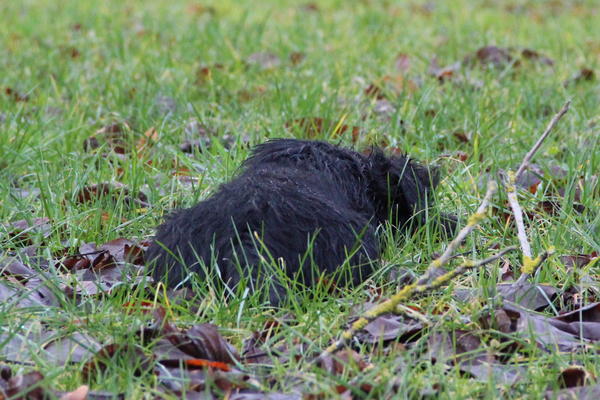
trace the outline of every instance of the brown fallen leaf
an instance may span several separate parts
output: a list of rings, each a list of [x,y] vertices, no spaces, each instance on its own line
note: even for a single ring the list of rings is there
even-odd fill
[[[129,123],[125,121],[121,122],[116,122],[105,126],[97,130],[95,134],[86,139],[83,143],[84,151],[89,152],[99,148],[104,143],[113,152],[117,154],[123,155],[130,150],[129,142],[126,134],[131,131],[131,127]]]
[[[514,59],[509,49],[491,45],[480,48],[473,53],[466,56],[463,61],[465,65],[473,65],[477,64],[485,66],[497,67],[504,67],[513,63]]]
[[[196,119],[191,119],[186,124],[184,129],[186,140],[180,144],[180,150],[185,153],[192,153],[195,151],[201,152],[210,147],[213,141],[214,132]]]
[[[428,73],[435,78],[441,83],[455,79],[457,77],[461,67],[461,63],[457,62],[448,66],[444,67],[440,66],[436,57],[433,57],[430,62],[428,69]]]
[[[395,65],[395,68],[398,72],[405,73],[409,71],[411,66],[410,57],[410,56],[404,53],[399,53],[396,57],[394,65]]]
[[[24,246],[29,246],[33,245],[33,238],[40,235],[44,238],[47,238],[52,233],[52,227],[50,219],[45,217],[40,218],[26,219],[14,221],[9,223],[1,224],[0,229],[5,231],[8,237],[15,245]]]
[[[51,395],[44,385],[44,377],[39,371],[33,371],[28,373],[10,378],[6,384],[6,388],[5,391],[7,396],[12,399],[42,400],[44,399],[51,398]]]
[[[367,325],[364,330],[357,338],[362,342],[376,344],[392,341],[399,341],[403,343],[414,340],[421,332],[425,327],[423,323],[404,315],[385,314],[378,317]]]
[[[127,262],[138,265],[144,265],[144,254],[149,246],[149,242],[137,242],[121,237],[100,245],[98,249],[108,251],[114,258],[116,262]]]
[[[219,334],[218,329],[215,325],[207,323],[195,325],[186,330],[179,329],[170,322],[167,318],[165,309],[161,307],[157,307],[152,312],[154,318],[154,322],[151,326],[141,329],[139,334],[145,341],[157,337],[162,337],[176,349],[184,354],[186,359],[199,359],[233,364],[240,358],[235,348],[231,345]],[[164,353],[168,352],[168,349],[163,349]]]
[[[554,61],[550,58],[541,54],[533,49],[526,48],[521,51],[522,58],[529,60],[535,61],[548,66],[552,66],[554,65]]]
[[[430,335],[427,340],[427,353],[426,358],[435,362],[457,364],[463,363],[470,364],[476,364],[480,362],[491,362],[490,358],[479,337],[472,333],[464,330],[456,330],[451,332],[435,332]]]
[[[600,384],[596,384],[589,386],[581,386],[565,389],[553,391],[547,391],[545,395],[545,399],[550,400],[597,400],[600,396]]]
[[[223,64],[218,63],[208,66],[204,65],[199,67],[196,72],[196,78],[195,83],[200,86],[208,84],[212,81],[214,76],[216,72],[222,71],[226,68]]]
[[[334,354],[330,354],[326,357],[321,358],[318,364],[319,367],[334,375],[342,375],[350,366],[361,371],[368,367],[369,363],[364,360],[363,357],[353,350],[349,349],[344,349]]]
[[[570,367],[563,369],[560,374],[558,379],[559,387],[562,388],[572,388],[580,386],[586,386],[592,380],[592,376],[581,366],[570,366]]]
[[[13,101],[18,102],[25,102],[29,101],[29,95],[25,94],[24,94],[10,87],[5,87],[4,92],[8,97],[12,98]]]
[[[513,322],[510,326],[514,326],[514,332],[531,339],[535,341],[539,347],[551,350],[556,349],[561,351],[572,352],[587,346],[593,341],[600,340],[600,323],[595,320],[588,320],[587,314],[582,309],[557,317],[547,317],[543,315],[535,313],[510,302],[506,302],[503,308],[507,313]],[[594,309],[592,315],[594,319],[597,318],[597,310]],[[574,320],[575,317],[586,314],[585,318]],[[593,304],[592,308],[598,307],[598,304]]]
[[[499,363],[479,362],[481,363],[471,364],[464,363],[459,366],[460,372],[465,372],[472,376],[477,381],[484,383],[494,382],[495,384],[506,385],[513,385],[520,381],[527,376],[527,366],[505,364]]]
[[[136,143],[136,149],[139,155],[145,151],[149,148],[153,146],[159,141],[159,137],[158,132],[154,127],[152,127],[145,131],[143,135]]]
[[[306,57],[306,54],[302,52],[293,52],[289,54],[289,60],[292,65],[295,66],[299,65]]]
[[[466,132],[461,130],[457,130],[452,133],[453,137],[457,139],[459,142],[466,143],[470,143],[472,134],[470,132]]]
[[[85,385],[81,385],[83,386],[80,386],[76,389],[74,391],[63,394],[60,398],[60,400],[88,400],[89,386]]]
[[[216,325],[206,323],[193,326],[185,331],[177,331],[173,330],[166,332],[167,338],[174,346],[195,358],[213,361],[218,361],[233,364],[239,357],[235,349],[219,334]]]
[[[14,257],[9,257],[5,258],[0,258],[0,275],[13,277],[22,282],[26,281],[29,278],[36,275],[36,271],[31,268],[18,259]]]
[[[55,365],[63,366],[69,363],[78,363],[87,359],[102,347],[93,337],[83,332],[76,331],[72,333],[66,334],[59,332],[53,332],[47,335],[48,337],[41,347],[44,350],[42,354],[43,358]]]
[[[578,84],[584,82],[589,82],[595,80],[595,73],[593,69],[585,67],[581,69],[571,77],[564,81],[563,85],[566,87],[573,84]]]
[[[252,54],[245,59],[247,63],[252,66],[258,66],[260,69],[265,70],[273,69],[277,67],[281,64],[281,60],[276,54],[269,52],[264,51],[262,52],[257,52]]]
[[[597,252],[592,252],[589,254],[578,254],[564,255],[560,256],[560,260],[567,268],[574,269],[579,269],[584,267],[591,263],[596,261],[599,256]]]

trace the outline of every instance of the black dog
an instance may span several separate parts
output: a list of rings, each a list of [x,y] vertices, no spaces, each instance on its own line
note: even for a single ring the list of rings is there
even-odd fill
[[[159,228],[154,242],[148,252],[155,280],[166,280],[168,286],[174,286],[186,279],[190,272],[198,273],[203,277],[214,270],[228,286],[235,285],[245,276],[252,285],[270,284],[270,302],[277,305],[285,294],[284,283],[261,267],[267,260],[275,260],[284,274],[308,286],[315,282],[314,271],[332,273],[346,262],[351,266],[351,276],[339,278],[344,282],[359,283],[372,273],[380,253],[380,245],[375,228],[389,220],[395,227],[402,228],[413,222],[417,224],[424,222],[424,209],[432,199],[430,195],[438,180],[436,173],[404,156],[386,157],[381,150],[375,149],[368,156],[323,142],[280,139],[269,141],[254,148],[251,157],[244,162],[240,175],[224,185],[211,197],[191,208],[175,212]]]

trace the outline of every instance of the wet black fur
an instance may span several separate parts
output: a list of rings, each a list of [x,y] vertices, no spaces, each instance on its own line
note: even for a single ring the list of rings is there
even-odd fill
[[[352,269],[351,277],[345,280],[358,284],[373,272],[380,254],[380,242],[375,229],[388,220],[399,228],[423,222],[423,210],[431,201],[430,193],[438,178],[427,168],[403,156],[386,156],[377,149],[366,155],[324,142],[278,139],[256,146],[251,155],[242,165],[241,173],[231,181],[222,185],[214,195],[190,208],[174,212],[158,229],[155,239],[147,254],[152,266],[155,280],[165,280],[170,288],[185,280],[191,270],[204,276],[216,262],[221,279],[231,287],[238,283],[244,274],[253,284],[270,283],[270,302],[276,305],[286,293],[278,279],[260,272],[261,259],[283,260],[287,277],[298,277],[303,284],[310,286],[314,283],[313,269],[332,274],[348,259]],[[311,241],[312,249],[308,257],[304,257]]]

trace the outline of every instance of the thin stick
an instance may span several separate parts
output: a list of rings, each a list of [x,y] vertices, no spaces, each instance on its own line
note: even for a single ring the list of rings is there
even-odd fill
[[[571,102],[569,99],[563,106],[553,117],[546,128],[546,129],[535,144],[525,156],[515,175],[515,178],[518,179],[528,165],[531,160],[535,154],[539,149],[544,141],[558,122],[569,109]]]
[[[510,206],[513,212],[515,223],[517,230],[517,234],[521,249],[524,257],[532,258],[532,254],[524,224],[522,210],[518,201],[516,190],[516,176],[512,171],[508,171],[508,176],[505,181],[505,185]]]
[[[461,229],[457,235],[449,244],[444,252],[436,259],[431,263],[430,268],[438,268],[446,264],[451,258],[454,252],[471,232],[485,217],[485,213],[492,197],[497,192],[497,185],[495,181],[489,181],[486,193],[480,205],[474,214],[470,216],[466,225]]]
[[[387,312],[393,312],[397,305],[416,294],[432,290],[446,283],[451,279],[465,272],[469,269],[479,267],[500,257],[507,252],[515,249],[509,248],[500,251],[497,255],[484,260],[464,263],[458,267],[436,278],[432,279],[436,271],[450,260],[453,252],[473,229],[484,219],[491,199],[497,190],[497,185],[495,181],[489,181],[487,191],[480,205],[474,214],[470,216],[466,225],[449,244],[443,254],[431,262],[427,270],[417,282],[405,286],[390,298],[367,311],[345,331],[342,333],[341,337],[326,349],[314,360],[317,363],[344,347],[356,334],[377,317]]]
[[[509,172],[507,177],[503,180],[507,191],[507,197],[514,216],[517,231],[517,235],[523,255],[522,268],[522,275],[517,279],[517,284],[521,284],[529,278],[529,277],[541,263],[544,259],[537,258],[533,259],[531,248],[527,236],[523,220],[523,213],[518,200],[516,185],[517,180],[528,166],[533,157],[559,121],[569,109],[571,102],[569,99],[559,111],[555,114],[542,134],[523,159],[516,173]]]

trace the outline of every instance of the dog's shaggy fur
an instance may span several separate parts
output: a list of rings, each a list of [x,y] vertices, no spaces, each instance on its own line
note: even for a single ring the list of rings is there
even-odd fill
[[[345,282],[359,283],[372,273],[380,252],[380,244],[376,232],[378,226],[387,221],[399,228],[423,222],[425,206],[431,201],[430,192],[437,183],[436,173],[404,156],[387,157],[377,148],[367,155],[323,142],[280,139],[269,141],[254,148],[252,155],[243,164],[241,173],[230,182],[222,185],[214,195],[191,208],[175,212],[158,229],[155,240],[147,255],[153,267],[153,275],[156,280],[165,280],[170,287],[179,284],[192,271],[204,276],[216,264],[221,279],[230,286],[236,285],[244,275],[254,284],[270,283],[270,302],[277,305],[286,292],[277,278],[260,271],[265,259],[278,260],[287,277],[295,277],[308,287],[314,283],[314,270],[333,274],[345,261],[352,265],[350,278],[341,278]]]

